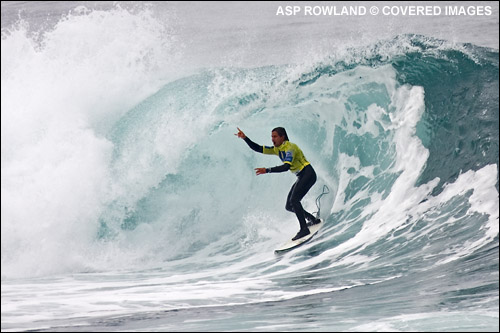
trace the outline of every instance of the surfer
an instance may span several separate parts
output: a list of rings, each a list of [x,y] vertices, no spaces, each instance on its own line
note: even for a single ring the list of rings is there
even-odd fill
[[[255,168],[256,175],[285,172],[289,170],[297,176],[297,180],[292,187],[288,195],[286,205],[286,210],[296,213],[300,227],[299,232],[291,240],[296,240],[310,234],[306,218],[309,222],[309,225],[320,223],[320,219],[316,219],[313,215],[303,209],[300,201],[315,183],[317,178],[316,174],[313,168],[306,159],[301,149],[295,144],[289,141],[286,131],[282,126],[272,129],[271,138],[274,146],[262,146],[257,144],[251,140],[238,128],[238,133],[234,134],[239,138],[242,138],[248,145],[253,150],[260,153],[274,155],[278,155],[283,163],[282,165],[270,168]]]

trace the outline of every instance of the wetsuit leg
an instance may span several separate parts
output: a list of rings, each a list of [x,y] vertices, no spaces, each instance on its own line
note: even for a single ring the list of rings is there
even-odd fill
[[[285,209],[291,212],[294,212],[294,210],[291,204],[291,198],[296,182],[292,187],[288,195],[288,196],[287,200]],[[307,221],[312,221],[316,220],[316,217],[304,209],[303,209],[305,217]]]
[[[291,198],[296,185],[298,181],[298,178],[297,180],[291,188],[288,194],[287,200],[286,203],[286,207],[285,207],[287,211],[294,212],[293,206],[292,206],[291,202]]]
[[[290,190],[289,194],[288,192],[288,197],[286,200],[286,204],[285,208],[290,212],[295,213],[295,212],[292,206],[292,202],[291,197],[292,199],[293,190],[295,187],[295,183]],[[316,220],[316,217],[312,214],[310,213],[302,207],[302,208],[304,211],[304,215],[307,221],[312,221]]]
[[[309,190],[315,183],[317,178],[316,174],[312,166],[308,165],[298,174],[298,179],[289,192],[287,200],[286,209],[295,213],[299,221],[300,227],[302,229],[307,229],[307,224],[305,220],[305,216],[313,216],[309,213],[306,214],[300,202],[305,195]]]

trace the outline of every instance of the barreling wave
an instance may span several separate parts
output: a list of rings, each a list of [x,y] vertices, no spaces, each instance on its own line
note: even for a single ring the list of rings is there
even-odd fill
[[[248,231],[239,221],[268,219],[272,221],[288,218],[287,233],[292,233],[295,226],[293,217],[285,217],[280,201],[290,184],[278,177],[255,179],[251,174],[252,167],[274,163],[255,155],[231,135],[237,125],[245,129],[250,137],[259,142],[268,140],[270,128],[283,125],[291,134],[291,140],[302,146],[319,173],[319,182],[308,201],[310,207],[322,184],[330,185],[335,195],[325,202],[327,222],[343,226],[341,241],[323,244],[324,250],[353,241],[353,246],[337,254],[347,257],[354,248],[364,248],[377,241],[376,253],[391,246],[388,238],[419,225],[425,234],[434,231],[429,220],[425,223],[431,230],[420,226],[430,212],[443,203],[436,198],[448,184],[456,182],[460,175],[480,170],[479,174],[495,179],[488,184],[498,187],[498,52],[469,45],[451,48],[443,42],[419,36],[401,36],[364,49],[353,49],[340,59],[332,56],[321,62],[307,66],[271,66],[253,69],[222,68],[210,70],[167,84],[157,93],[138,105],[119,121],[108,137],[114,146],[113,181],[122,191],[101,217],[100,235],[105,237],[145,225],[161,224],[161,239],[181,244],[181,257],[205,247],[228,233],[235,233],[229,242],[239,240],[247,246]],[[467,217],[463,222],[467,232],[454,225],[461,233],[481,239],[485,225],[491,232],[483,239],[486,244],[495,237],[497,213],[492,209]],[[470,199],[482,190],[471,188],[459,189],[454,195],[465,197],[449,207],[450,211],[470,209]],[[369,241],[359,237],[372,228],[380,230],[374,233],[381,238]],[[415,247],[422,235],[416,233],[408,240]],[[438,212],[441,220],[451,212]],[[479,199],[495,202],[495,197]],[[464,240],[459,237],[454,240],[458,244]],[[265,222],[260,228],[270,228]]]
[[[27,215],[10,206],[2,215],[2,276],[33,275],[70,271],[104,270],[131,266],[151,267],[175,262],[186,271],[186,261],[210,268],[269,253],[287,235],[295,234],[298,225],[294,217],[284,210],[284,199],[294,179],[284,175],[254,177],[253,167],[277,165],[279,161],[255,154],[233,135],[237,126],[256,142],[268,143],[271,128],[285,126],[292,142],[298,143],[318,173],[318,181],[303,202],[310,211],[324,184],[333,191],[322,200],[321,213],[327,223],[321,236],[289,258],[296,268],[267,261],[253,265],[252,273],[281,274],[304,267],[313,267],[325,276],[346,274],[348,269],[355,276],[366,274],[372,279],[387,279],[411,270],[420,271],[473,256],[498,257],[498,51],[469,45],[454,45],[422,36],[404,35],[366,47],[347,49],[310,64],[269,66],[249,69],[228,67],[202,70],[168,83],[125,113],[107,114],[102,120],[112,126],[102,126],[98,114],[88,110],[89,117],[61,119],[62,125],[78,129],[77,136],[56,128],[57,135],[29,123],[44,144],[35,146],[45,152],[56,149],[54,158],[36,158],[40,172],[18,169],[27,157],[2,149],[2,166],[10,178],[4,192],[18,198],[24,193],[38,191],[53,214],[42,214],[40,232],[23,232],[36,220],[32,217],[47,207],[38,204]],[[75,189],[53,193],[44,190],[51,179],[64,188],[82,184]],[[80,205],[84,192],[84,215],[71,214],[71,209]],[[58,265],[44,259],[38,267],[35,258],[41,256],[58,258]],[[30,143],[22,142],[27,155],[31,154]],[[27,173],[36,185],[24,184]],[[31,245],[18,252],[18,242]],[[47,245],[59,241],[73,247]],[[47,114],[50,124],[59,113]],[[6,134],[2,141],[17,142]],[[86,101],[77,101],[83,109],[89,105]],[[60,207],[64,201],[70,206],[68,211]],[[236,264],[231,272],[237,275],[240,268]],[[83,161],[84,179],[78,169]],[[54,236],[55,229],[64,231]]]

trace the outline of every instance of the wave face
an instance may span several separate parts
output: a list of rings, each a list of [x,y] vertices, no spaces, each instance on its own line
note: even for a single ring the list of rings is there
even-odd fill
[[[338,306],[328,300],[334,292],[349,306],[360,309],[349,318],[362,317],[362,302],[383,306],[385,300],[372,286],[393,296],[387,313],[431,313],[446,308],[453,312],[498,309],[498,168],[499,162],[498,51],[471,45],[455,45],[418,35],[406,35],[360,47],[353,47],[304,65],[269,65],[257,68],[223,67],[204,69],[171,79],[178,57],[164,58],[163,53],[174,53],[162,27],[142,24],[153,21],[147,11],[134,15],[124,10],[117,12],[95,12],[61,21],[41,44],[34,43],[24,27],[2,34],[2,280],[86,273],[90,276],[122,272],[131,285],[142,279],[159,281],[156,290],[168,289],[161,303],[164,310],[214,305],[244,305],[258,313],[265,311],[254,304],[270,304],[274,314],[289,300],[303,297],[320,302],[325,309]],[[318,174],[318,181],[302,202],[308,211],[316,211],[315,201],[326,184],[331,192],[320,199],[321,214],[326,224],[313,242],[283,256],[275,257],[272,250],[299,229],[296,218],[284,209],[286,196],[295,179],[289,174],[254,176],[253,168],[278,165],[279,159],[254,153],[235,134],[237,126],[258,144],[270,144],[271,128],[285,126],[291,141],[300,146]],[[110,35],[110,43],[95,40],[95,33],[69,44],[65,33],[75,25],[88,32],[96,23],[110,20],[122,28],[120,35]],[[112,297],[126,297],[125,287]],[[131,50],[130,37],[141,43]],[[138,300],[142,310],[149,308],[144,299]],[[409,308],[397,308],[401,300]]]

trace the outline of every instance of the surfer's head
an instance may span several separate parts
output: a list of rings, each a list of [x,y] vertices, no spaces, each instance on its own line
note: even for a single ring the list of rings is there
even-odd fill
[[[283,127],[277,127],[272,130],[272,141],[275,147],[279,147],[285,141],[289,141],[286,131]]]

